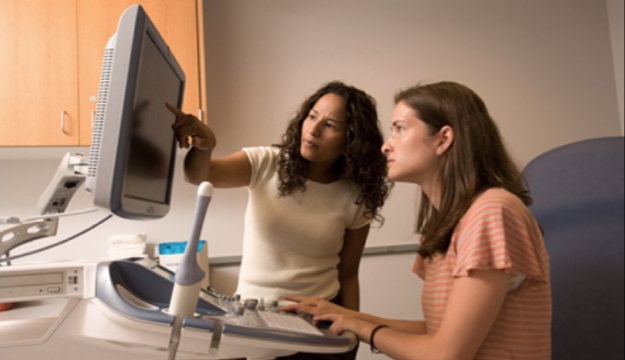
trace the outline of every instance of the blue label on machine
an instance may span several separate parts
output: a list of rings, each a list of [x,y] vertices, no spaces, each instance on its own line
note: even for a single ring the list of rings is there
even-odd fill
[[[186,248],[187,241],[182,241],[180,242],[172,242],[160,243],[158,249],[160,255],[172,255],[183,254]],[[201,252],[206,241],[201,239],[198,244],[197,252]]]

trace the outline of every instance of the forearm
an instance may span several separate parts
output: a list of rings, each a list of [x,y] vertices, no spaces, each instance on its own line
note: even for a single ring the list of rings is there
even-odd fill
[[[185,180],[196,185],[208,179],[210,168],[212,150],[202,150],[195,148],[191,148],[185,157],[184,164],[184,172]]]
[[[354,276],[341,282],[340,298],[342,302],[341,306],[352,311],[354,311],[355,317],[376,324],[384,324],[398,330],[411,333],[422,334],[426,333],[425,323],[421,321],[396,320],[383,318],[364,313],[358,312],[360,308],[360,294],[358,277]]]
[[[341,300],[341,304],[340,305],[348,309],[358,311],[360,308],[360,292],[358,276],[351,276],[340,280],[340,285],[339,296]]]
[[[413,334],[426,334],[426,327],[424,321],[399,320],[380,317],[365,313],[359,312],[354,312],[350,314],[350,315],[358,319],[366,321],[375,324],[383,324],[388,326],[391,328],[396,330]]]
[[[411,333],[422,334],[426,333],[425,323],[421,321],[394,320],[375,316],[368,314],[359,312],[360,308],[360,291],[358,273],[358,267],[342,267],[343,271],[339,271],[339,281],[341,286],[339,294],[341,299],[341,305],[349,315],[374,324],[384,324],[398,330]],[[351,269],[347,272],[345,269]]]
[[[453,359],[456,360],[471,359],[475,354],[467,353],[457,352],[455,348],[448,343],[446,344],[434,335],[423,334],[421,335],[407,333],[391,328],[378,331],[374,338],[374,343],[376,348],[392,359],[405,360]],[[370,333],[365,334],[365,341],[369,341]]]
[[[472,359],[479,350],[492,328],[500,312],[508,290],[511,276],[502,271],[482,270],[473,270],[470,276],[460,277],[454,281],[440,325],[435,333],[419,335],[398,331],[394,328],[382,330],[376,334],[374,343],[377,348],[393,359],[419,360],[424,359]],[[367,324],[360,326],[359,331],[366,331]]]

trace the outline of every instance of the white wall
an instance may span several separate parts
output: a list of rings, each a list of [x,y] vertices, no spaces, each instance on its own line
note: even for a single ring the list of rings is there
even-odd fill
[[[286,120],[303,98],[325,81],[341,79],[366,89],[379,100],[381,118],[388,123],[392,94],[398,89],[416,82],[449,79],[462,82],[472,87],[485,98],[517,158],[523,163],[546,149],[587,136],[597,136],[613,132],[618,112],[613,88],[614,78],[604,3],[590,0],[510,1],[477,0],[417,1],[412,0],[308,1],[271,0],[258,2],[246,0],[207,1],[209,116],[222,140],[219,150],[226,153],[248,144],[261,144],[278,140]],[[587,120],[599,116],[607,118],[596,127],[590,127]],[[529,134],[535,142],[531,147],[526,143]]]
[[[514,157],[521,166],[544,151],[569,142],[592,137],[621,134],[622,92],[618,95],[618,63],[618,41],[614,40],[618,30],[608,24],[608,16],[617,1],[609,0],[610,12],[604,2],[593,0],[456,0],[436,1],[414,0],[205,0],[208,83],[208,117],[219,138],[218,154],[226,154],[248,145],[272,144],[278,141],[287,121],[302,100],[325,82],[338,79],[365,89],[377,99],[384,128],[388,127],[393,95],[397,90],[420,81],[456,80],[474,88],[488,104]],[[409,318],[420,318],[420,282],[409,272],[414,254],[365,257],[361,272],[364,310],[390,316]],[[69,245],[35,256],[33,260],[98,257],[105,253],[108,234],[146,231],[151,242],[181,240],[188,236],[194,189],[181,180],[179,161],[172,213],[166,219],[150,222],[133,222],[116,219]],[[0,148],[0,215],[33,216],[37,197],[47,183],[65,149],[12,149]],[[209,239],[211,256],[240,255],[242,219],[246,196],[245,190],[218,190],[207,216],[203,238]],[[414,243],[412,231],[417,188],[400,184],[396,187],[384,210],[387,221],[383,229],[372,230],[369,245]],[[59,239],[84,228],[103,215],[91,214],[62,220]],[[225,291],[233,289],[238,268],[214,268],[213,282]],[[81,191],[68,210],[90,207],[88,196]],[[373,358],[362,348],[360,359]]]

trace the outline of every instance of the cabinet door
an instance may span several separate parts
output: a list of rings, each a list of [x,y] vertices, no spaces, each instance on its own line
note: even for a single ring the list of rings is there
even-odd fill
[[[79,139],[77,76],[77,46],[75,0],[0,0],[0,110],[0,146],[40,146],[51,145],[68,146],[77,145]]]
[[[78,31],[79,65],[78,69],[80,88],[79,99],[81,119],[81,126],[80,143],[87,146],[91,139],[91,120],[96,107],[96,102],[103,52],[109,37],[115,33],[119,17],[126,8],[135,3],[141,4],[171,49],[186,75],[186,82],[183,110],[190,113],[197,114],[201,105],[200,79],[199,68],[200,63],[198,37],[198,16],[196,0],[78,0]]]

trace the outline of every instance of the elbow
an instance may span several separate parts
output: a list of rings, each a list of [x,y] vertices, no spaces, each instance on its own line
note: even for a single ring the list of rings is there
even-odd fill
[[[196,171],[185,171],[183,177],[185,181],[193,185],[199,185],[203,182],[206,181],[210,181],[215,187],[219,187],[219,185],[213,177],[212,177],[208,174],[202,174]]]
[[[447,351],[443,350],[441,351],[433,351],[429,353],[427,357],[423,357],[424,353],[418,353],[405,359],[422,359],[426,358],[430,360],[470,360],[474,357],[467,357],[452,351]]]
[[[354,283],[358,284],[359,280],[359,263],[348,265],[342,262],[338,265],[338,272],[337,276],[340,283]]]
[[[429,339],[431,339],[431,346],[429,349],[430,359],[435,360],[471,360],[476,356],[477,350],[472,347],[468,347],[452,340],[448,339],[444,339],[435,335]]]
[[[196,164],[185,159],[184,169],[183,173],[185,173],[183,177],[185,181],[193,185],[198,185],[204,181],[209,177],[204,174],[208,173],[208,169],[201,167]]]
[[[185,174],[184,179],[187,182],[193,185],[199,185],[201,182],[201,180],[195,177],[191,176],[187,174]]]
[[[199,185],[202,181],[202,180],[198,175],[197,171],[194,171],[187,166],[185,163],[184,171],[184,175],[183,177],[185,181],[191,184],[195,185]]]
[[[440,355],[442,356],[437,357],[437,359],[442,360],[469,360],[473,359],[473,357],[467,356],[463,356],[463,354],[461,354],[454,352],[446,352],[442,354]]]
[[[348,285],[359,286],[360,283],[358,277],[358,271],[350,271],[346,273],[344,272],[339,271],[339,277],[338,275],[339,283],[343,286]]]

